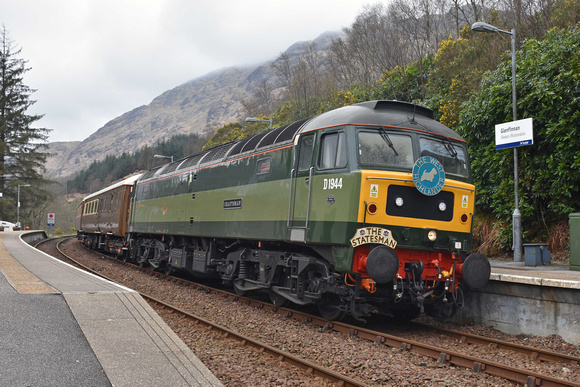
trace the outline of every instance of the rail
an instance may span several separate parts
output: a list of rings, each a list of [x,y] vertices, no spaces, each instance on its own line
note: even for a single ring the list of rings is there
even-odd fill
[[[289,353],[270,346],[248,337],[183,310],[175,306],[171,305],[142,292],[138,292],[143,298],[147,300],[195,321],[203,324],[209,327],[213,330],[218,331],[238,342],[240,345],[249,345],[261,352],[266,353],[283,361],[303,369],[309,373],[326,379],[341,386],[348,387],[362,387],[367,385],[365,384],[335,372],[329,369],[293,355]],[[56,247],[59,253],[85,270],[105,279],[112,282],[114,281],[101,273],[93,270],[77,261],[63,252],[59,245],[67,239],[62,239],[57,243]],[[175,281],[175,278],[162,274],[161,277],[168,277]],[[121,263],[126,264],[125,262],[119,261]],[[146,272],[146,269],[141,270]]]
[[[240,301],[260,309],[265,309],[305,323],[310,323],[345,334],[358,337],[375,343],[410,351],[434,358],[441,364],[451,364],[472,369],[476,372],[482,372],[529,386],[580,386],[580,384],[523,369],[519,369],[486,359],[482,359],[450,350],[368,329],[339,322],[329,321],[318,316],[290,309],[275,306],[266,302],[245,297],[178,278],[171,277],[172,281],[181,283],[195,289],[202,290],[208,293],[214,293]],[[452,335],[459,336],[462,343],[475,343],[482,345],[498,346],[513,351],[526,354],[531,360],[556,361],[573,364],[580,364],[580,358],[532,347],[528,347],[475,335],[444,329],[428,327]],[[140,267],[131,265],[138,270],[147,272],[161,278],[169,277],[164,274]],[[130,265],[130,264],[111,258],[121,264]]]

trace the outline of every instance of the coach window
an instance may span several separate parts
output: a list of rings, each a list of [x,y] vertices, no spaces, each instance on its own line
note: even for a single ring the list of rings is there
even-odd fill
[[[336,133],[324,134],[321,139],[321,144],[318,165],[320,169],[344,168],[347,164],[347,154],[345,136],[345,132],[340,132]]]

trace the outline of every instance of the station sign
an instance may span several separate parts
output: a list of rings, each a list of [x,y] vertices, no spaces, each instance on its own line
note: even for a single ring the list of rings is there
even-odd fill
[[[524,146],[533,144],[533,118],[528,118],[526,119],[520,120],[499,124],[495,126],[495,138],[496,150]]]

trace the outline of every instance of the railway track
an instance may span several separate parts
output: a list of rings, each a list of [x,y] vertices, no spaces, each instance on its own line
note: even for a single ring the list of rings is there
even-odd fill
[[[262,309],[266,309],[290,318],[307,323],[314,324],[328,330],[333,330],[351,336],[356,336],[379,345],[384,345],[414,352],[436,359],[441,364],[452,364],[496,376],[528,386],[576,386],[580,384],[529,371],[508,366],[504,364],[463,354],[457,351],[442,348],[373,330],[338,322],[329,321],[318,316],[291,309],[277,307],[267,302],[241,296],[228,292],[177,278],[171,276],[171,281],[178,282],[193,289],[198,289],[208,293],[213,293]],[[499,348],[522,354],[533,360],[549,362],[560,362],[577,366],[580,362],[580,358],[573,356],[507,342],[448,329],[435,328],[430,326],[424,329],[437,329],[436,333],[448,335],[453,341],[462,345],[482,345],[491,348]],[[164,279],[167,275],[131,265],[132,267]],[[246,343],[250,343],[249,339],[240,335],[237,340]],[[320,372],[310,364],[304,366],[315,372]],[[275,357],[284,355],[275,353],[278,349],[273,348]],[[225,329],[224,334],[236,336]],[[121,265],[126,263],[110,258]],[[294,362],[293,358],[287,361]],[[206,324],[205,320],[200,322]]]
[[[142,297],[159,308],[166,309],[192,320],[197,324],[201,324],[218,333],[225,337],[235,341],[240,345],[249,346],[262,353],[275,357],[278,361],[288,363],[304,370],[308,374],[326,379],[339,386],[350,387],[360,387],[365,386],[365,384],[331,370],[327,368],[300,358],[289,353],[265,344],[203,318],[190,313],[147,294],[142,292],[138,292]],[[58,252],[69,261],[87,271],[113,282],[115,281],[79,262],[62,251],[59,244],[69,239],[63,238],[55,245]],[[120,261],[118,262],[133,267],[146,272],[159,274],[164,277],[176,280],[176,278],[172,277]],[[41,240],[35,247],[42,243]]]

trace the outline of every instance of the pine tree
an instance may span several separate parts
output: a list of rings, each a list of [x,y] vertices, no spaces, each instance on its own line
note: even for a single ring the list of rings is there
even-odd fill
[[[30,187],[20,189],[20,202],[27,205],[20,208],[20,215],[26,214],[26,207],[29,212],[46,199],[46,192],[41,188],[47,181],[40,175],[45,170],[44,165],[48,154],[42,151],[47,149],[46,142],[50,129],[32,128],[32,124],[42,118],[42,115],[32,115],[25,113],[36,101],[29,99],[34,91],[23,83],[24,74],[31,69],[26,67],[27,61],[19,58],[22,49],[14,49],[14,45],[4,25],[0,34],[0,191],[3,195],[0,201],[0,219],[14,222],[16,218],[17,195],[18,185],[30,184]]]

